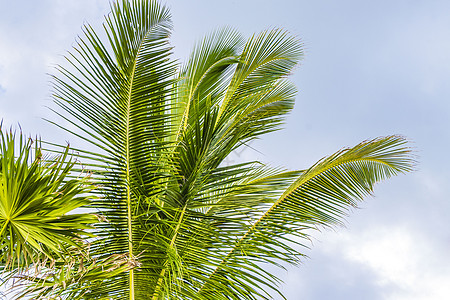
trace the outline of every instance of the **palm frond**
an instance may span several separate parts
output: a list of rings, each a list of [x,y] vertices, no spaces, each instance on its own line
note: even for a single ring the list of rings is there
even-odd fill
[[[86,164],[94,173],[93,177],[102,187],[99,200],[94,202],[93,208],[98,209],[108,222],[98,223],[96,233],[99,238],[94,242],[91,249],[92,255],[104,260],[112,255],[128,254],[130,260],[134,261],[141,251],[140,247],[142,219],[147,217],[147,205],[142,199],[154,196],[167,181],[167,170],[160,168],[166,158],[167,146],[173,131],[171,127],[173,106],[168,102],[168,95],[172,94],[175,65],[170,59],[171,48],[167,41],[171,30],[170,15],[167,8],[153,1],[123,1],[111,4],[112,13],[106,17],[104,27],[108,40],[103,42],[89,25],[84,26],[84,37],[80,38],[73,52],[68,56],[69,68],[59,67],[60,76],[54,76],[54,100],[65,113],[56,112],[64,119],[74,125],[77,131],[71,132],[92,144],[99,153],[82,151],[81,155],[90,158]],[[85,297],[103,297],[103,295],[113,295],[117,297],[134,297],[135,271],[133,269],[91,290]]]
[[[262,216],[249,226],[244,234],[235,240],[234,246],[216,268],[199,291],[205,294],[210,299],[226,299],[227,295],[239,295],[239,299],[254,299],[255,292],[249,297],[247,293],[252,290],[259,290],[261,297],[265,288],[275,288],[278,280],[269,273],[261,268],[261,263],[277,264],[281,261],[287,263],[297,263],[302,256],[293,246],[302,246],[306,247],[309,236],[309,230],[336,225],[343,225],[343,219],[348,213],[350,208],[354,207],[366,196],[372,193],[375,183],[399,173],[403,173],[411,170],[414,163],[404,138],[395,135],[364,142],[352,148],[344,149],[320,161],[307,170],[303,171],[298,178]]]

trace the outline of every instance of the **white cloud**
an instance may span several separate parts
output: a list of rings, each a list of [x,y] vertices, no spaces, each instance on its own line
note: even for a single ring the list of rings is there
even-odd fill
[[[447,300],[450,294],[450,261],[441,261],[445,256],[438,252],[433,240],[410,228],[398,226],[394,228],[390,227],[374,228],[361,234],[351,234],[347,232],[336,236],[327,251],[339,249],[344,258],[352,263],[356,262],[364,268],[368,268],[376,274],[376,283],[384,292],[386,300]]]

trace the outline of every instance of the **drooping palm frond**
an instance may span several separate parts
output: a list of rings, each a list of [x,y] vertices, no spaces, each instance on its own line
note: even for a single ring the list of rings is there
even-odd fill
[[[259,296],[266,298],[268,294],[264,295],[264,289],[271,289],[277,283],[275,278],[261,268],[261,263],[277,264],[281,262],[296,264],[302,256],[293,246],[308,247],[310,230],[339,225],[343,225],[342,221],[352,207],[356,207],[358,201],[371,194],[375,183],[399,173],[410,171],[414,163],[404,138],[397,136],[389,136],[364,142],[352,148],[344,149],[320,161],[300,175],[273,204],[267,211],[247,227],[247,231],[236,238],[234,245],[207,280],[200,291],[211,299],[227,299],[225,295],[240,295],[239,299],[256,299],[257,293],[251,291],[260,291]]]
[[[65,297],[88,299],[247,299],[270,298],[270,289],[277,291],[277,278],[263,268],[264,263],[279,265],[298,261],[302,256],[298,248],[304,246],[310,229],[339,224],[348,209],[370,192],[375,183],[399,172],[409,172],[412,160],[402,138],[393,136],[369,141],[337,153],[304,171],[290,171],[269,167],[260,162],[248,162],[226,166],[223,161],[235,150],[266,133],[277,130],[293,107],[296,89],[287,79],[302,56],[302,44],[286,31],[278,29],[264,31],[245,41],[235,31],[228,28],[213,32],[196,45],[186,63],[177,71],[168,42],[171,26],[168,9],[154,1],[123,0],[113,4],[104,26],[107,38],[105,42],[87,25],[73,53],[68,56],[69,67],[59,67],[60,74],[55,77],[55,101],[61,109],[56,113],[76,128],[72,133],[90,143],[91,149],[80,150],[80,158],[93,173],[92,180],[101,187],[93,192],[100,197],[91,205],[107,220],[96,225],[91,250],[92,260],[85,265],[94,270],[88,278],[97,284],[90,285],[81,280],[65,286]],[[127,268],[114,270],[113,276],[105,279],[95,275],[99,260],[108,262],[110,257],[125,257]],[[42,296],[52,292],[42,289]]]
[[[25,272],[38,265],[47,266],[52,262],[68,260],[73,253],[83,248],[82,239],[91,236],[86,230],[93,228],[89,225],[98,221],[94,215],[83,213],[74,213],[75,209],[88,205],[93,199],[89,194],[94,186],[87,181],[88,177],[84,176],[73,178],[71,172],[75,162],[69,158],[69,147],[64,148],[62,155],[55,158],[46,157],[42,154],[39,140],[34,141],[12,131],[4,133],[0,127],[0,240],[1,248],[0,256],[2,270],[8,272],[12,275]]]

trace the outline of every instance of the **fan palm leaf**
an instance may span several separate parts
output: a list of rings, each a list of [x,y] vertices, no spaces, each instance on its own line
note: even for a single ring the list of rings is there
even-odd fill
[[[0,239],[1,249],[0,256],[2,269],[11,275],[26,273],[31,267],[46,266],[71,260],[72,256],[81,251],[85,246],[81,239],[92,236],[87,230],[92,228],[91,224],[98,221],[94,215],[81,213],[73,213],[75,209],[87,206],[92,200],[90,193],[94,187],[88,180],[87,175],[74,177],[72,173],[75,162],[69,155],[69,148],[65,147],[60,156],[54,157],[47,157],[42,155],[40,142],[11,131],[4,133],[0,128]]]

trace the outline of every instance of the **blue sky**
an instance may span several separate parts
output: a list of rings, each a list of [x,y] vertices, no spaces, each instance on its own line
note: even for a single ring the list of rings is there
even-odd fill
[[[213,29],[231,25],[247,36],[267,28],[283,27],[302,39],[305,49],[305,59],[292,77],[299,90],[295,109],[288,119],[285,130],[268,136],[251,145],[260,152],[249,149],[236,155],[235,159],[257,159],[292,169],[304,169],[322,157],[340,149],[377,136],[400,134],[410,139],[419,157],[417,171],[379,184],[375,190],[375,197],[367,199],[348,219],[347,227],[315,235],[312,251],[306,251],[310,258],[299,267],[277,272],[284,281],[282,288],[288,299],[317,300],[331,299],[444,300],[450,298],[450,240],[449,161],[446,157],[450,146],[450,1],[330,1],[208,1],[204,0],[166,1],[171,8],[174,24],[173,42],[177,58],[186,57],[194,42]],[[81,24],[86,21],[98,28],[109,8],[106,0],[70,0],[14,1],[0,0],[0,117],[7,126],[20,123],[26,133],[39,134],[45,139],[63,142],[71,139],[40,118],[53,116],[45,106],[52,106],[48,73],[52,73],[52,66],[62,61],[62,56],[74,43],[76,35],[81,33]]]

